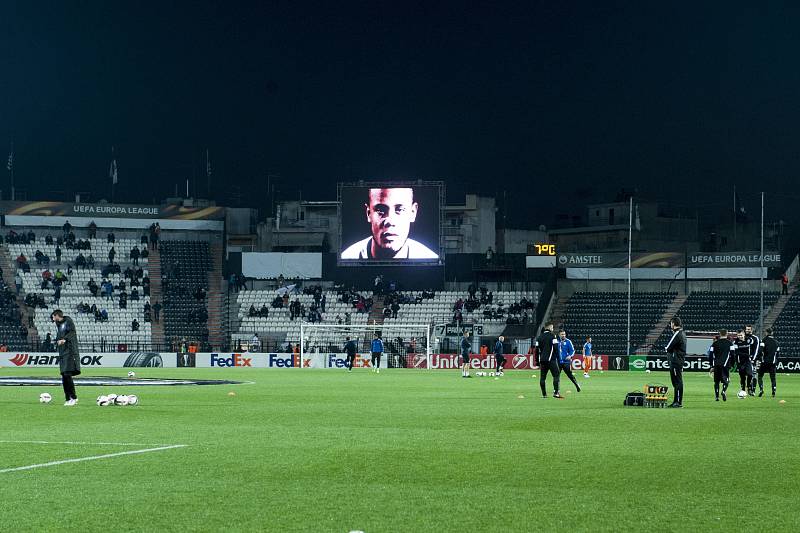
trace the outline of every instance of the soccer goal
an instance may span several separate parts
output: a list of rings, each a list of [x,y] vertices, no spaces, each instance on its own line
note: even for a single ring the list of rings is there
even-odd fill
[[[353,324],[349,325],[304,323],[300,327],[300,358],[298,366],[302,368],[328,368],[343,367],[345,347],[347,336],[356,341],[357,349],[356,367],[370,367],[371,343],[377,333],[383,341],[384,349],[381,365],[384,368],[430,368],[431,346],[431,325],[407,324]]]

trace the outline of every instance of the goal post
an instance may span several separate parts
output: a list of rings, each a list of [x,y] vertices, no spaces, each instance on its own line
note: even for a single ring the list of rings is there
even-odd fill
[[[329,368],[330,355],[343,354],[347,336],[356,341],[358,354],[362,356],[361,360],[368,359],[371,354],[371,342],[374,338],[375,333],[379,333],[384,345],[384,353],[382,365],[393,368],[415,368],[414,361],[422,357],[425,362],[424,368],[430,368],[432,349],[432,327],[427,324],[355,324],[345,325],[302,322],[300,326],[300,348],[298,368]]]

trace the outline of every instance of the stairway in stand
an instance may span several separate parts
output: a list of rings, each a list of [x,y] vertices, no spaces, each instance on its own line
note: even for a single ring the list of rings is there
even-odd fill
[[[150,301],[152,305],[159,301],[163,307],[163,301],[161,287],[161,268],[160,253],[158,249],[154,250],[149,251],[147,270],[150,281]],[[164,331],[163,317],[164,313],[162,308],[159,322],[151,321],[151,342],[155,345],[154,349],[158,351],[166,351],[167,349]]]
[[[30,346],[40,346],[40,338],[37,330],[34,324],[33,318],[34,310],[28,309],[24,302],[24,291],[17,294],[14,281],[16,270],[16,266],[6,246],[0,246],[0,269],[3,279],[15,294],[16,302],[21,314],[21,325],[25,325],[28,329],[28,336],[27,340]]]
[[[797,290],[800,283],[800,274],[797,274],[788,286],[787,294],[785,295],[781,294],[776,302],[767,312],[764,318],[764,328],[771,328],[774,326],[775,322],[787,304],[790,298]],[[765,335],[762,331],[761,335]]]
[[[637,353],[646,354],[648,353],[664,331],[668,326],[671,319],[676,316],[679,309],[683,306],[689,295],[678,295],[667,308],[659,321],[653,327],[647,335],[642,345],[637,349]]]
[[[368,319],[368,324],[378,324],[382,325],[384,322],[384,295],[375,295],[373,298],[373,305],[370,311]]]
[[[222,274],[223,268],[223,249],[221,244],[213,242],[210,246],[210,251],[212,258],[212,268],[208,275],[208,292],[206,304],[208,313],[208,318],[207,325],[209,333],[209,342],[213,350],[220,350],[226,343],[227,334],[223,325],[223,312],[226,296],[223,286]]]

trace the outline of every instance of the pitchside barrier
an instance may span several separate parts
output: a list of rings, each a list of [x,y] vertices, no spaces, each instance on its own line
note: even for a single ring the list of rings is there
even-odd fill
[[[81,366],[89,368],[139,368],[146,367],[175,368],[185,366],[201,368],[288,368],[345,369],[346,353],[322,353],[304,354],[302,360],[298,354],[278,353],[197,353],[188,358],[186,354],[177,354],[173,352],[137,352],[125,353],[114,352],[110,353],[87,353],[81,355]],[[669,371],[667,355],[645,355],[621,356],[593,355],[591,359],[590,371]],[[411,353],[400,356],[389,353],[382,356],[380,368],[443,369],[459,369],[461,362],[458,354],[439,354]],[[41,352],[0,352],[0,366],[9,368],[58,367],[58,354]],[[505,370],[536,370],[534,355],[506,354]],[[706,356],[686,356],[683,369],[688,372],[708,372],[711,368]],[[495,368],[495,355],[471,354],[470,359],[471,368],[478,370]],[[777,369],[778,373],[800,373],[800,357],[779,358]],[[372,368],[370,353],[358,353],[355,360],[354,368]],[[573,371],[582,371],[582,356],[576,356],[572,362]]]
[[[144,352],[132,352],[126,353],[113,352],[109,353],[91,353],[81,354],[81,367],[127,368],[152,367],[177,368],[178,364],[178,357],[176,353]],[[47,352],[0,352],[0,367],[22,368],[45,367],[59,367],[59,357],[57,353]]]

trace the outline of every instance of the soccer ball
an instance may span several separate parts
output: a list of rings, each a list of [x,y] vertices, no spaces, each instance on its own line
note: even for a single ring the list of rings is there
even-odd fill
[[[128,396],[124,395],[120,395],[115,398],[114,404],[120,406],[124,406],[128,405],[129,401],[129,400]]]
[[[136,375],[134,371],[130,371],[127,373],[127,377],[130,378],[135,378]]]
[[[108,396],[102,395],[97,398],[96,403],[99,406],[107,406],[110,404]]]
[[[739,399],[744,399],[747,397],[747,393],[745,391],[741,390],[742,391],[739,391],[737,395]]]
[[[646,373],[650,373],[652,371],[650,369],[646,369]]]
[[[139,400],[138,401],[138,396],[134,395],[129,395],[128,398],[128,405],[134,406],[132,405],[137,405]]]
[[[47,393],[41,393],[39,397],[39,401],[46,404],[50,403],[52,400],[51,394]]]

